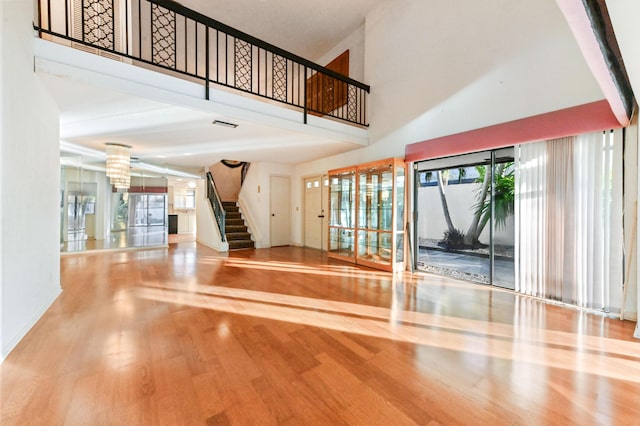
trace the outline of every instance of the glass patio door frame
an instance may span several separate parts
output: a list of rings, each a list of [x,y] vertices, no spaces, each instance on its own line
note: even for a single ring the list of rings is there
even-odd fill
[[[488,284],[503,288],[513,289],[515,286],[515,277],[511,287],[504,285],[498,284],[495,279],[496,275],[495,266],[496,255],[495,250],[495,229],[496,225],[495,216],[495,210],[496,178],[495,173],[496,165],[514,160],[514,147],[507,147],[507,148],[464,154],[457,156],[420,161],[414,164],[414,180],[413,227],[414,231],[413,240],[413,247],[417,248],[413,251],[413,264],[418,268],[419,253],[420,255],[418,224],[420,215],[419,208],[419,174],[424,172],[445,170],[482,165],[490,165],[491,177],[488,195],[490,197],[489,240],[489,267]],[[431,163],[435,165],[439,163],[443,163],[443,165],[438,167],[420,167],[420,164]],[[509,157],[502,156],[498,157],[498,154],[505,154],[510,153]],[[483,156],[485,156],[484,162],[478,160]],[[457,157],[461,160],[458,162],[454,161]],[[514,256],[514,271],[516,258]],[[485,158],[488,154],[490,158]],[[464,161],[468,159],[472,161]]]

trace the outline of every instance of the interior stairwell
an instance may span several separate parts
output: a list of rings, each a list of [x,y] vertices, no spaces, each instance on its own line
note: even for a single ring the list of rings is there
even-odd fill
[[[229,250],[247,249],[251,249],[255,248],[255,244],[248,229],[236,202],[224,201],[226,202],[221,202],[226,213],[225,228],[225,235],[229,246]]]

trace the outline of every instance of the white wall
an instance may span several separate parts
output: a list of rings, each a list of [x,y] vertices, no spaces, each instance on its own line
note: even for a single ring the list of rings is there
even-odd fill
[[[211,172],[215,182],[218,193],[222,201],[237,201],[239,193],[241,189],[241,181],[242,167],[231,168],[226,166],[221,162],[219,162],[209,166],[209,171]]]
[[[638,290],[638,262],[640,258],[638,250],[638,193],[639,189],[638,158],[639,153],[638,146],[639,141],[638,128],[638,120],[637,115],[633,120],[631,125],[626,131],[626,140],[624,152],[624,218],[624,269],[625,283],[627,287],[624,308],[625,312],[624,317],[630,319],[637,319],[638,308],[640,304]],[[635,336],[640,338],[640,333]]]
[[[346,50],[349,50],[349,77],[355,80],[363,82],[365,74],[364,70],[365,50],[365,26],[362,25],[348,37],[326,53],[321,57],[313,61],[316,63],[325,66],[330,62],[341,54]]]
[[[223,242],[210,202],[207,197],[206,180],[202,179],[196,179],[196,239],[197,242],[220,252],[228,252],[228,242]]]
[[[625,67],[633,90],[635,94],[636,100],[640,97],[640,49],[638,49],[638,41],[640,38],[640,27],[638,24],[640,21],[640,3],[636,0],[609,0],[605,2],[615,31],[615,35],[623,57]]]
[[[640,49],[638,49],[638,41],[640,37],[640,28],[638,24],[640,20],[640,3],[636,0],[617,0],[615,1],[607,1],[607,6],[624,62],[636,99],[640,96]],[[637,318],[637,311],[640,304],[640,294],[637,290],[637,272],[640,267],[640,251],[638,245],[638,237],[640,237],[640,227],[636,226],[636,234],[632,236],[628,223],[628,218],[632,217],[635,211],[634,221],[638,220],[636,207],[628,204],[628,197],[625,195],[625,240],[628,242],[635,238],[632,264],[630,282],[631,284],[627,290],[626,308],[628,312],[634,312]],[[637,172],[637,166],[638,156],[635,163],[631,158],[625,158],[625,165],[627,169],[631,163],[635,169],[636,173],[625,180],[625,190],[627,189],[626,185],[630,182],[637,184],[635,193],[637,196],[634,201],[640,198],[638,191],[640,177]],[[637,149],[637,145],[640,141],[638,134],[637,111],[636,118],[628,133],[628,146],[632,146]],[[640,338],[640,324],[638,324],[634,334],[635,338]],[[631,249],[627,245],[626,250],[627,256],[631,255]]]
[[[263,248],[270,247],[270,177],[275,175],[280,176],[293,176],[294,172],[294,167],[290,165],[284,164],[260,162],[253,162],[250,167],[239,195],[240,203],[249,211],[245,212],[252,217],[252,228],[250,230],[255,241],[256,248]],[[294,205],[293,188],[291,192],[292,219],[301,213],[299,208],[296,212],[295,209],[300,204]]]
[[[331,169],[392,157],[404,157],[405,145],[437,137],[509,121],[603,99],[603,95],[587,66],[562,14],[553,0],[506,2],[501,0],[467,1],[460,7],[452,7],[449,0],[388,0],[368,15],[365,25],[365,83],[372,85],[369,100],[370,146],[343,154],[297,165],[294,180],[295,203],[299,205],[302,195],[301,176],[325,173]],[[301,242],[302,222],[294,216],[293,241]],[[499,20],[503,25],[495,26],[497,14]]]
[[[0,337],[2,360],[9,353],[60,293],[60,235],[58,109],[33,71],[33,3],[29,1],[2,1],[2,24],[1,28],[2,62],[1,72],[2,94],[0,172],[4,178],[0,180],[0,230],[2,235],[0,255],[1,316]]]
[[[394,0],[386,3],[367,17],[365,67],[366,79],[372,88],[370,102],[371,140],[408,143],[486,126],[598,100],[604,97],[588,68],[562,14],[553,0],[541,0],[533,2],[506,2],[501,0],[465,1],[463,7],[451,7],[451,1]]]
[[[5,73],[4,66],[5,58],[4,35],[4,3],[0,3],[0,20],[3,24],[0,28],[0,98],[0,105],[0,175],[4,175],[4,168],[5,156],[2,148],[5,143],[5,134],[4,127],[8,117],[5,119],[5,93],[4,89],[5,83]],[[3,360],[10,349],[8,343],[5,351],[5,344],[2,308],[4,305],[4,282],[2,279],[4,272],[3,262],[1,261],[4,257],[4,245],[0,239],[0,364]],[[6,204],[0,192],[0,233],[3,232],[3,228],[2,221],[4,217],[4,208]],[[0,186],[0,191],[3,189]]]

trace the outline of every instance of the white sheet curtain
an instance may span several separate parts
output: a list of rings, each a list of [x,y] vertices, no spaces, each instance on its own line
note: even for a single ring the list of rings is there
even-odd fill
[[[516,156],[516,243],[518,259],[516,259],[516,291],[527,294],[609,312],[619,312],[622,302],[623,262],[622,197],[622,145],[620,132],[599,132],[579,136],[521,145]]]

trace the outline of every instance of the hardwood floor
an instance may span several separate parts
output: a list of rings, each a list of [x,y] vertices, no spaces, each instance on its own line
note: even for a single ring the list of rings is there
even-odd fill
[[[393,275],[331,261],[318,251],[287,247],[232,252],[225,256],[191,242],[180,242],[163,249],[65,256],[60,260],[63,293],[0,367],[1,425],[126,425],[147,424],[186,425],[353,424],[357,425],[452,424],[638,424],[640,420],[640,343],[632,339],[634,324],[544,303],[488,287],[426,275]]]

